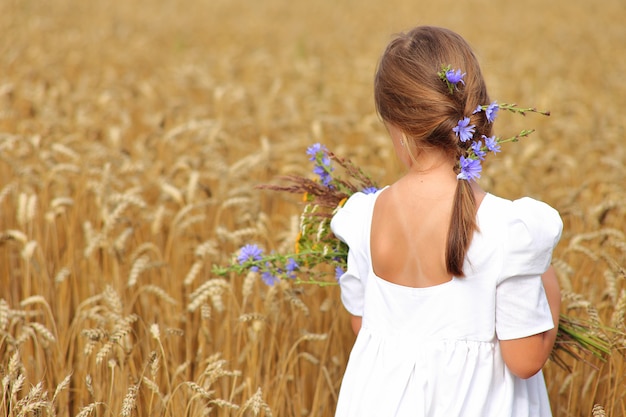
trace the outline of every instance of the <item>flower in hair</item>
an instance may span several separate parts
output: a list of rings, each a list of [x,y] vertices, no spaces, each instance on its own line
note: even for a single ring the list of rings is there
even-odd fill
[[[495,101],[490,104],[489,105],[485,111],[486,116],[488,121],[492,124],[494,122],[498,112],[499,108],[498,104]]]
[[[446,83],[450,94],[453,94],[456,87],[458,83],[465,85],[463,78],[467,73],[462,73],[460,69],[452,69],[451,65],[446,66],[442,65],[442,69],[438,73],[439,78]]]
[[[471,139],[474,133],[475,129],[475,125],[469,125],[470,121],[469,117],[465,117],[458,121],[457,125],[452,129],[462,142],[465,142]]]
[[[493,123],[495,121],[498,111],[500,107],[497,103],[496,100],[488,105],[478,105],[472,114],[475,114],[484,111],[487,119],[489,123]]]
[[[467,73],[461,73],[461,70],[457,69],[456,71],[452,69],[451,69],[447,71],[446,72],[446,78],[451,84],[455,84],[455,85],[460,82],[464,85],[465,84],[463,78],[466,74]]]
[[[488,137],[484,135],[482,135],[482,137],[485,141],[485,145],[488,151],[495,153],[493,154],[500,152],[500,146],[497,140],[496,136]]]
[[[470,181],[480,178],[480,174],[482,170],[481,161],[477,159],[473,159],[469,157],[461,156],[460,159],[460,172],[457,176],[457,179],[460,179]]]
[[[476,156],[480,161],[484,160],[487,153],[483,148],[482,143],[479,139],[478,141],[473,141],[471,147],[471,149]],[[485,137],[484,134],[483,137]]]

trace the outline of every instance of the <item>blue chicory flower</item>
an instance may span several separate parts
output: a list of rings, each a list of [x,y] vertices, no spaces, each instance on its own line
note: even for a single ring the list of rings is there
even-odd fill
[[[274,286],[279,279],[271,273],[267,271],[266,271],[261,274],[261,277],[263,281],[267,286]]]
[[[317,163],[314,167],[313,173],[319,176],[320,180],[324,186],[330,186],[332,179],[330,174],[333,170],[327,148],[323,145],[319,143],[315,143],[307,148],[306,154],[310,156],[309,160]]]
[[[344,274],[344,270],[340,267],[342,266],[336,266],[335,269],[335,277],[337,281],[338,281],[343,274]]]
[[[471,113],[474,114],[481,112],[483,110],[482,105],[478,105],[474,111]]]
[[[292,258],[289,258],[285,266],[286,271],[289,278],[295,278],[296,276],[294,271],[298,269],[299,267],[298,263]]]
[[[501,151],[500,146],[497,141],[497,140],[496,136],[488,137],[484,135],[482,135],[482,137],[485,141],[485,145],[489,151],[493,152],[494,154],[499,152]]]
[[[320,143],[315,143],[307,148],[306,154],[310,156],[309,160],[311,161],[315,161],[318,153],[322,152],[326,152],[326,147]]]
[[[455,85],[460,82],[464,85],[465,84],[463,78],[466,74],[467,73],[461,73],[461,69],[453,70],[455,69],[451,69],[447,71],[446,71],[445,75],[448,82]]]
[[[240,265],[241,265],[248,261],[258,261],[262,259],[262,255],[263,251],[257,245],[253,244],[246,244],[241,248],[237,259]]]
[[[480,160],[476,159],[466,158],[462,155],[460,159],[460,164],[461,172],[457,176],[458,180],[459,179],[470,181],[480,178],[480,173],[482,169],[481,165]]]
[[[474,133],[475,129],[475,125],[469,125],[470,121],[469,117],[465,117],[457,122],[457,126],[452,129],[456,134],[462,142],[467,142],[466,141],[471,139]]]
[[[473,141],[471,147],[471,148],[474,153],[480,160],[484,160],[486,155],[486,153],[482,148],[482,143],[479,139],[478,141]]]
[[[318,175],[323,185],[328,186],[332,180],[332,178],[329,172],[322,166],[316,165],[313,170],[314,173]]]
[[[362,193],[367,194],[373,194],[377,192],[378,190],[378,188],[373,186],[369,186],[371,187],[367,187],[362,190]]]
[[[490,123],[493,123],[497,115],[499,108],[499,107],[496,101],[495,101],[490,104],[489,105],[485,111],[487,119]]]

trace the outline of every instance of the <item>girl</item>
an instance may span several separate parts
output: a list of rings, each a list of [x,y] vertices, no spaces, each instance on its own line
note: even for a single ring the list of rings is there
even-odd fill
[[[499,107],[490,102],[477,60],[466,42],[457,33],[437,27],[418,27],[392,41],[381,58],[375,78],[375,105],[389,132],[397,157],[407,168],[406,174],[389,186],[372,194],[356,193],[332,219],[332,232],[349,245],[348,268],[340,279],[342,302],[352,315],[353,330],[358,333],[342,383],[336,417],[466,416],[489,417],[542,417],[552,415],[541,370],[552,349],[556,336],[560,303],[560,292],[554,271],[549,267],[553,249],[561,235],[562,223],[558,213],[544,203],[528,198],[510,201],[485,192],[473,180],[480,175],[480,161],[490,151],[500,151],[490,126]]]

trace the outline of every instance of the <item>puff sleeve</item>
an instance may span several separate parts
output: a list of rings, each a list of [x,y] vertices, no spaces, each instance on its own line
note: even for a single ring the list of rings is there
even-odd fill
[[[496,289],[496,332],[499,339],[506,340],[526,337],[549,330],[554,327],[550,310],[541,277],[550,265],[553,250],[560,238],[562,230],[562,222],[558,212],[545,203],[529,198],[512,201],[507,209],[506,224],[503,233],[503,255],[501,272],[498,278]]]
[[[331,229],[336,237],[348,245],[349,249],[347,260],[347,270],[338,278],[341,290],[341,299],[344,306],[352,315],[363,316],[365,283],[369,270],[369,258],[366,245],[368,222],[372,220],[368,215],[369,209],[374,200],[372,194],[364,194],[359,192],[352,195],[333,217],[331,221]]]

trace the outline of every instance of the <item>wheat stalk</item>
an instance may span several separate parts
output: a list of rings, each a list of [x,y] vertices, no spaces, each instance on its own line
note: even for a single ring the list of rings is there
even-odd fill
[[[0,331],[4,333],[7,329],[9,324],[9,319],[10,311],[9,306],[5,299],[1,298],[3,299],[0,299]]]
[[[67,157],[71,159],[77,163],[80,159],[80,155],[76,152],[64,144],[62,143],[54,142],[50,148],[52,151],[58,153]]]
[[[625,324],[624,319],[626,312],[626,289],[622,289],[615,305],[610,321],[612,327],[618,329],[623,329]]]
[[[135,286],[138,278],[141,273],[146,270],[150,261],[150,257],[146,255],[142,255],[136,259],[133,264],[130,271],[129,276],[127,283],[128,286],[131,287]]]
[[[126,395],[123,400],[122,407],[120,414],[121,417],[130,417],[132,413],[136,406],[137,395],[139,387],[139,383],[133,384],[129,387]]]
[[[28,200],[28,196],[23,192],[18,195],[18,203],[16,215],[17,215],[17,221],[18,225],[24,227],[27,221],[27,210],[26,208]]]
[[[162,229],[163,219],[165,215],[166,209],[164,205],[159,205],[154,213],[153,218],[150,229],[153,236],[159,233]]]
[[[253,396],[248,399],[241,408],[240,412],[237,416],[243,416],[245,411],[250,410],[254,416],[258,416],[262,410],[264,411],[266,417],[272,417],[272,413],[270,408],[266,402],[263,399],[262,391],[260,387],[259,387]]]
[[[201,261],[195,261],[183,281],[184,286],[190,286],[194,281],[201,270],[203,266],[203,262]]]
[[[175,201],[178,205],[183,206],[184,204],[184,198],[183,194],[179,189],[172,185],[164,181],[160,185],[163,193]]]
[[[200,174],[197,170],[193,170],[190,174],[185,194],[186,194],[186,201],[190,202],[194,201],[194,197],[197,189],[200,176]]]
[[[604,409],[601,405],[597,404],[596,403],[593,407],[592,412],[593,417],[606,417],[607,415]]]
[[[178,301],[174,297],[169,294],[162,288],[158,286],[150,284],[141,286],[140,291],[150,293],[156,296],[162,301],[173,306],[178,305]]]
[[[71,381],[72,373],[70,372],[57,386],[53,395],[53,397],[51,403],[55,403],[57,398],[59,394],[69,386]]]
[[[70,163],[58,163],[50,168],[49,177],[56,177],[60,176],[64,174],[77,174],[81,173],[81,169],[78,165]]]
[[[11,192],[17,188],[17,184],[12,182],[5,185],[0,192],[0,204],[1,206],[4,200]]]
[[[221,297],[225,290],[229,289],[230,287],[229,283],[224,279],[220,278],[215,278],[207,281],[195,290],[190,296],[190,301],[186,308],[190,312],[194,311],[208,299],[211,299],[214,307],[219,311],[223,311],[224,307]]]
[[[71,270],[67,267],[63,267],[58,271],[54,278],[54,283],[59,284],[65,281],[71,274]]]
[[[30,322],[32,323],[28,323],[28,326],[32,327],[36,332],[37,333],[42,336],[44,340],[48,343],[54,343],[56,342],[56,338],[52,332],[50,330],[40,323],[36,322]]]
[[[32,388],[30,390],[25,397],[20,400],[16,403],[16,409],[20,411],[17,413],[17,417],[23,417],[32,412],[39,410],[43,408],[49,408],[50,404],[47,398],[47,392],[43,390],[43,383],[39,382]]]
[[[124,254],[126,246],[128,240],[132,235],[134,231],[133,227],[128,227],[123,230],[113,242],[112,249],[116,252],[120,254]]]
[[[92,414],[99,405],[104,405],[104,403],[98,402],[94,402],[82,408],[78,414],[77,413],[76,417],[86,417]]]

